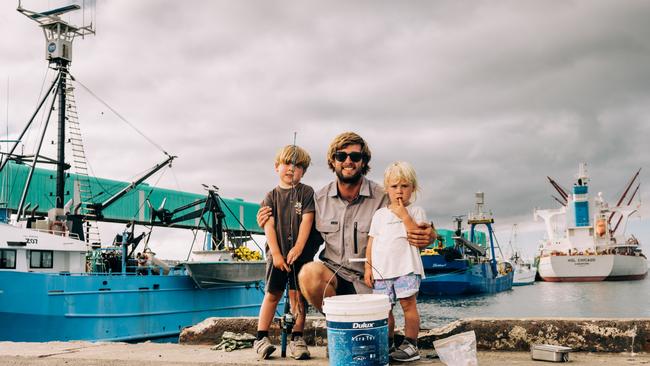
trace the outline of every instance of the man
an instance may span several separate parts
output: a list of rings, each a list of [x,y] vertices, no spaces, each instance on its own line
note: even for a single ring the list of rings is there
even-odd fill
[[[321,262],[312,262],[305,264],[298,275],[299,284],[304,296],[312,306],[322,311],[323,298],[336,295],[373,292],[364,284],[364,261],[354,262],[349,259],[364,258],[371,220],[376,210],[387,204],[387,198],[382,187],[365,177],[370,169],[371,151],[361,136],[352,132],[346,132],[337,136],[330,144],[327,157],[329,166],[336,175],[336,179],[315,194],[316,214],[316,228],[321,234],[325,242],[325,247],[320,256]],[[410,244],[422,248],[432,243],[437,234],[429,223],[418,223],[418,230],[408,230],[408,239]],[[262,207],[258,212],[258,224],[264,224],[270,215],[270,207]]]

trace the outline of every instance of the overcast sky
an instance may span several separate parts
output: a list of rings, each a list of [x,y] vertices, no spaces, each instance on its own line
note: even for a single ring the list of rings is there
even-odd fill
[[[519,223],[522,232],[541,230],[542,222],[533,223],[533,208],[556,208],[547,174],[570,188],[580,162],[587,162],[594,192],[603,191],[605,199],[615,201],[634,172],[642,167],[641,180],[647,180],[650,157],[647,139],[650,133],[650,1],[197,1],[112,1],[87,2],[86,12],[69,19],[76,24],[93,19],[98,34],[74,41],[72,74],[151,139],[179,158],[157,185],[200,193],[200,182],[218,185],[223,196],[257,202],[277,183],[272,160],[278,148],[292,142],[297,131],[297,143],[312,154],[313,164],[303,181],[318,189],[334,178],[326,165],[325,150],[333,137],[343,131],[356,131],[366,139],[372,151],[370,178],[381,182],[384,168],[390,161],[405,160],[415,165],[422,188],[417,202],[440,227],[451,227],[451,215],[466,214],[474,205],[474,192],[483,190],[506,242],[512,223]],[[35,23],[15,11],[16,2],[2,1],[0,5],[0,91],[3,128],[9,120],[9,136],[15,136],[33,111],[44,79],[51,79],[53,72],[46,73],[44,36]],[[79,87],[76,94],[89,163],[97,176],[126,180],[165,158],[162,153]],[[648,206],[629,230],[649,246]],[[71,2],[23,0],[24,8],[41,11]],[[541,234],[536,232],[520,244],[534,247]]]

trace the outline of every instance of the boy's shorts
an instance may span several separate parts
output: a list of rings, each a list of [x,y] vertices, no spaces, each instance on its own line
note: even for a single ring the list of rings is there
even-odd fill
[[[414,295],[418,293],[421,281],[421,275],[411,273],[399,277],[380,280],[375,280],[373,293],[378,294],[387,294],[392,305],[395,305],[398,299],[406,298]]]
[[[289,290],[299,290],[299,286],[297,283],[298,274],[302,267],[302,266],[308,262],[295,262],[289,266],[291,268],[291,272],[282,271],[274,267],[272,259],[268,258],[266,266],[266,277],[265,292],[282,292],[285,290],[287,282],[289,283]]]

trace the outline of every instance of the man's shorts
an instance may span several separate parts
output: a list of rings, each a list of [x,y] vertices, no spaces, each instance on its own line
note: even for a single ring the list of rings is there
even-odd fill
[[[406,298],[414,295],[418,293],[421,281],[421,275],[411,273],[399,277],[380,280],[375,280],[373,293],[378,294],[387,294],[392,305],[396,304],[398,299]]]
[[[270,292],[282,292],[286,289],[286,284],[289,283],[289,290],[299,290],[299,285],[297,283],[298,273],[306,262],[295,262],[290,266],[291,272],[282,271],[274,267],[272,259],[267,259],[266,272],[266,278],[265,291]]]

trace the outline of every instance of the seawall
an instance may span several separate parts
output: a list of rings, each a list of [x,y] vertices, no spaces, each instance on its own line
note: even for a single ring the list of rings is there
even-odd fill
[[[419,347],[433,349],[433,341],[451,336],[455,334],[473,330],[476,334],[478,349],[486,351],[529,351],[532,344],[552,344],[570,347],[577,352],[650,352],[650,319],[646,318],[637,319],[573,318],[528,318],[522,319],[494,318],[471,318],[453,322],[443,327],[419,331]],[[209,318],[195,326],[184,329],[179,338],[179,343],[197,345],[213,345],[219,342],[224,331],[245,332],[255,335],[257,326],[257,318]],[[326,323],[323,317],[308,318],[304,333],[306,341],[311,345],[323,346],[327,344]],[[275,342],[279,342],[280,330],[276,322],[270,328],[270,336]],[[396,337],[399,341],[401,333],[398,329]]]

